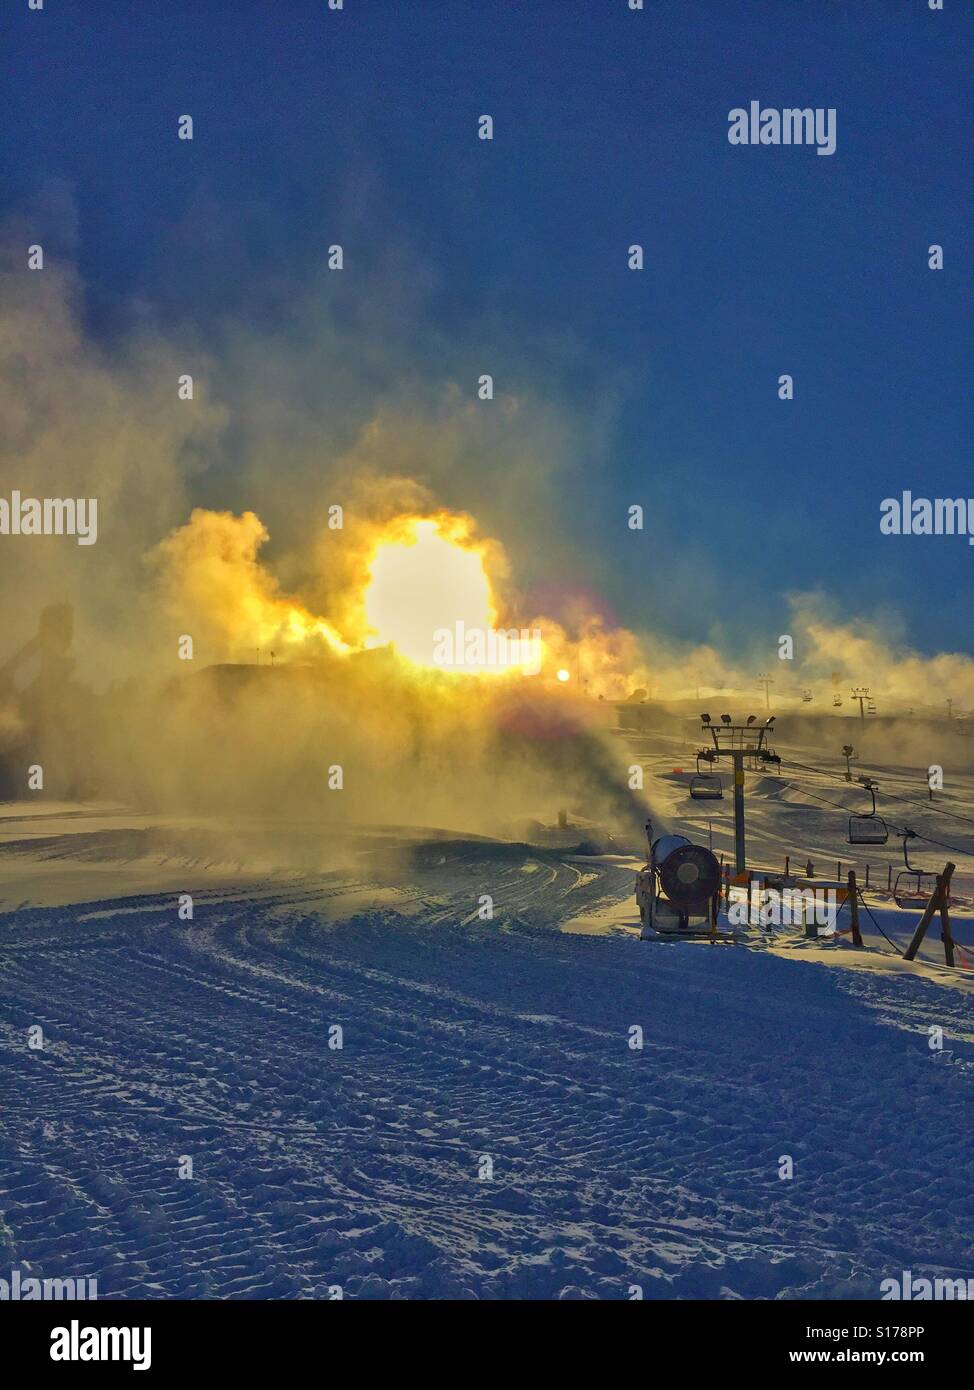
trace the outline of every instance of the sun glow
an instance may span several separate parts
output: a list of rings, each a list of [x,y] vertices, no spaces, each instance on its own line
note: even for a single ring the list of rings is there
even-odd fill
[[[443,665],[436,659],[437,633],[454,632],[460,623],[466,631],[493,631],[498,617],[483,546],[471,541],[462,518],[411,518],[398,521],[394,534],[377,542],[364,599],[370,647],[392,643],[398,654],[421,666]],[[462,669],[472,672],[478,668],[468,664]]]

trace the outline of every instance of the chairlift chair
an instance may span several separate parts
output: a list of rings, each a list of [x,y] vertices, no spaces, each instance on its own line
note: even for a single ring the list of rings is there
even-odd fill
[[[909,840],[916,837],[916,833],[907,826],[902,833],[903,843],[903,854],[906,868],[898,873],[894,882],[893,893],[894,900],[898,906],[906,908],[924,905],[933,890],[937,875],[930,871],[924,871],[909,863],[907,845]],[[927,887],[923,884],[927,879]],[[911,886],[911,879],[915,883]]]
[[[866,712],[870,714],[874,714],[877,712],[876,705],[874,701],[870,699],[867,704],[866,708]]]
[[[709,749],[702,749],[697,751],[696,755],[696,771],[698,776],[705,775],[706,769],[713,765],[715,758],[714,752]],[[705,763],[705,767],[701,768],[701,762]]]
[[[837,694],[833,696],[833,703],[832,701],[834,707],[841,707],[842,703],[842,697]]]
[[[860,778],[863,787],[871,795],[872,805],[870,813],[850,816],[848,824],[848,843],[855,845],[881,845],[888,841],[888,829],[884,820],[877,814],[875,792],[878,784],[867,778]]]
[[[723,798],[723,787],[721,777],[717,774],[701,774],[691,779],[690,788],[690,795],[692,799],[703,800],[714,800]]]

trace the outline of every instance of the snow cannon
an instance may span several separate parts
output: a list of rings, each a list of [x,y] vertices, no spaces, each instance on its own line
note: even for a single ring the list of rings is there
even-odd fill
[[[651,939],[659,935],[714,935],[716,931],[717,910],[721,881],[720,865],[711,851],[681,835],[663,835],[653,840],[651,823],[647,822],[649,853],[647,864],[637,875],[636,896],[642,926],[641,939]]]

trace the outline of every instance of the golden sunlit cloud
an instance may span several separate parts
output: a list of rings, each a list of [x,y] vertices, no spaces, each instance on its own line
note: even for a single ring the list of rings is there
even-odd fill
[[[206,653],[235,661],[275,657],[306,662],[322,656],[343,656],[388,646],[400,660],[416,668],[462,675],[534,675],[541,669],[544,649],[540,629],[497,628],[499,607],[494,578],[506,576],[506,560],[498,542],[476,537],[473,519],[461,513],[404,514],[379,522],[360,521],[349,538],[332,538],[328,562],[345,577],[336,606],[341,616],[316,612],[296,596],[287,595],[257,556],[269,535],[254,512],[240,516],[195,509],[186,525],[173,531],[153,554],[168,592],[167,607],[183,626],[194,626]]]
[[[581,699],[627,700],[640,690],[654,698],[684,698],[718,689],[729,698],[753,699],[753,678],[744,666],[731,666],[714,648],[665,643],[655,637],[608,625],[595,613],[576,614],[570,629],[550,615],[532,613],[527,624],[515,617],[520,601],[509,583],[507,560],[501,543],[481,535],[472,516],[434,507],[374,519],[361,511],[347,531],[329,531],[308,568],[309,583],[289,594],[259,555],[269,535],[257,514],[197,510],[153,550],[174,632],[192,634],[204,661],[295,661],[344,660],[370,648],[387,647],[418,677],[437,672],[469,683],[470,677],[537,677],[541,685],[557,684]],[[859,623],[833,624],[820,617],[818,601],[795,601],[795,622],[805,644],[802,681],[830,699],[835,672],[841,684],[865,680],[896,709],[948,697],[965,709],[974,703],[974,663],[964,654],[943,653],[931,658],[887,644]],[[327,595],[314,590],[314,581],[323,573],[331,581]]]
[[[196,625],[196,636],[217,647],[224,658],[253,660],[257,652],[288,658],[299,652],[306,657],[320,651],[344,655],[351,649],[328,620],[314,614],[282,592],[275,578],[259,561],[258,552],[269,536],[258,516],[250,511],[239,516],[195,507],[186,525],[175,529],[153,552],[153,562],[161,569],[172,613]]]

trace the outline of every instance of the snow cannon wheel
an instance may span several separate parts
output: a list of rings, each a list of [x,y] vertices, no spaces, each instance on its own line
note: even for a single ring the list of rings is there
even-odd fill
[[[667,898],[676,907],[688,909],[706,902],[715,895],[720,885],[720,866],[712,852],[702,846],[688,844],[677,849],[667,857],[659,867],[660,885]]]

